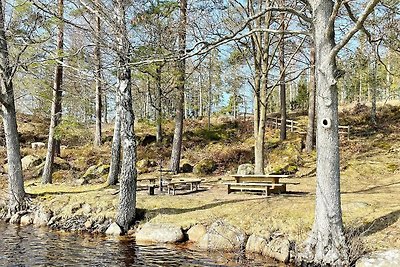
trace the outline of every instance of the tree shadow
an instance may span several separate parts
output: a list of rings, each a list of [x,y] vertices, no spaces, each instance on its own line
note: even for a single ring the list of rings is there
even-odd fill
[[[100,191],[98,192],[108,189],[112,189],[112,187],[106,186],[104,186],[104,187],[88,189],[84,189],[77,191],[52,191],[48,192],[32,193],[26,193],[26,196],[32,198],[34,198],[47,195],[54,195],[73,194],[78,194],[96,191]]]
[[[360,233],[363,235],[368,236],[383,230],[395,223],[399,220],[400,216],[400,210],[396,210],[389,213],[385,215],[375,219],[372,221],[366,224],[359,227],[356,232]]]
[[[345,194],[360,193],[373,193],[373,191],[388,187],[395,185],[400,185],[400,181],[398,182],[396,182],[388,184],[383,185],[379,185],[365,189],[354,191],[341,192],[341,194]]]
[[[248,201],[259,200],[263,199],[263,198],[257,197],[258,198],[237,199],[231,200],[219,201],[211,203],[196,207],[188,208],[161,208],[153,210],[145,210],[145,215],[148,219],[152,219],[153,218],[159,214],[168,215],[173,215],[182,214],[195,211],[211,209],[215,207],[221,206],[227,204],[244,202]],[[269,198],[270,197],[265,197],[265,198]]]

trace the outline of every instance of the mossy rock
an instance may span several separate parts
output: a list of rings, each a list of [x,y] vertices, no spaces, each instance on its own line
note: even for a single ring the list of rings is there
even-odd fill
[[[82,178],[86,180],[90,180],[92,179],[99,178],[104,175],[106,175],[109,171],[110,166],[105,164],[100,163],[100,164],[89,167],[86,171]]]
[[[203,159],[194,166],[193,171],[194,174],[210,174],[214,171],[215,171],[217,167],[215,161],[211,159]]]

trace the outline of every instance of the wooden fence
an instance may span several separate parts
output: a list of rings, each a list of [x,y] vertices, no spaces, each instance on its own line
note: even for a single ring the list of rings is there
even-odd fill
[[[293,120],[287,119],[286,122],[286,128],[290,130],[292,132],[296,132],[305,134],[306,130],[300,127],[299,126],[299,122]],[[266,120],[267,126],[268,126],[272,128],[280,128],[281,123],[281,119],[277,117],[267,117],[267,122]],[[345,135],[349,140],[350,138],[350,132],[351,127],[349,126],[343,126],[339,125],[338,128],[340,136],[341,135]]]

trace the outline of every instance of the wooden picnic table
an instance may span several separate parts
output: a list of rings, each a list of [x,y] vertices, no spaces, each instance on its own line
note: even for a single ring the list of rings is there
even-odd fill
[[[172,192],[173,195],[175,195],[175,191],[177,188],[177,186],[184,185],[190,185],[190,191],[193,192],[197,191],[199,188],[200,184],[202,180],[200,179],[180,179],[178,180],[173,180],[167,183],[167,187],[168,193],[169,194]]]
[[[277,175],[273,174],[261,175],[254,175],[256,174],[249,175],[235,174],[230,176],[234,177],[237,183],[249,182],[258,183],[256,182],[265,183],[274,183],[279,184],[279,180],[283,178],[291,178],[295,176],[293,175]]]
[[[271,193],[286,193],[286,184],[300,184],[296,182],[281,182],[280,179],[287,178],[293,178],[295,175],[277,175],[273,174],[261,175],[255,174],[249,175],[235,174],[230,176],[235,178],[235,182],[225,183],[228,187],[228,194],[234,191],[241,191],[245,190],[250,191],[260,191],[265,192],[267,196]]]

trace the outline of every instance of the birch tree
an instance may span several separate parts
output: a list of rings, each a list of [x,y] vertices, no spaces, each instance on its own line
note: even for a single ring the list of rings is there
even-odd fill
[[[339,140],[338,135],[338,103],[337,80],[343,74],[336,67],[336,58],[338,53],[362,26],[367,17],[380,0],[372,0],[366,5],[364,10],[359,16],[354,26],[335,44],[335,23],[342,1],[318,0],[311,0],[309,3],[312,11],[313,33],[316,51],[316,101],[317,123],[317,181],[315,215],[313,229],[306,243],[305,251],[301,256],[303,262],[321,265],[340,266],[345,266],[349,264],[349,256],[343,229],[340,190]]]
[[[9,195],[8,216],[12,215],[19,211],[26,209],[24,185],[21,162],[20,146],[18,136],[15,105],[13,82],[12,80],[14,71],[9,59],[8,44],[6,35],[5,20],[3,1],[0,1],[0,77],[1,81],[0,94],[0,101],[1,107],[0,114],[3,119],[4,130],[5,134],[8,165],[8,191]]]

